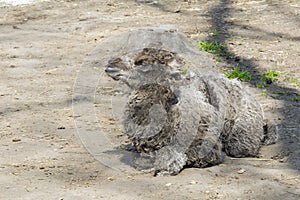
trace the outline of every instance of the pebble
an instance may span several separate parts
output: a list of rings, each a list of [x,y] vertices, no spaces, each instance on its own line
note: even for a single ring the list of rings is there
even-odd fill
[[[282,163],[286,163],[288,161],[288,157],[283,157],[285,158],[282,158],[278,161]]]
[[[246,170],[244,169],[239,169],[241,170],[237,171],[238,174],[242,174],[246,172]]]
[[[20,142],[22,140],[18,138],[14,138],[13,140],[12,138],[12,142]]]
[[[167,183],[166,186],[168,187],[172,185],[172,183]]]

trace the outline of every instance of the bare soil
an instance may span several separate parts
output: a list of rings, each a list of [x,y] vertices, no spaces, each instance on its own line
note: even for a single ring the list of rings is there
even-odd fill
[[[300,2],[296,0],[249,0],[199,0],[189,1],[177,0],[163,1],[127,0],[122,1],[110,0],[51,0],[16,6],[0,6],[0,161],[0,199],[109,199],[113,200],[154,199],[172,200],[195,199],[300,199],[300,36]],[[91,155],[79,139],[74,122],[72,107],[73,86],[83,64],[87,62],[91,52],[107,38],[134,28],[149,26],[157,26],[163,24],[173,24],[195,44],[197,41],[206,40],[221,42],[226,46],[226,56],[207,55],[214,59],[219,71],[226,71],[237,65],[241,68],[250,71],[253,77],[251,82],[246,83],[256,95],[266,111],[266,117],[278,123],[280,134],[280,139],[277,144],[263,147],[258,158],[227,159],[223,164],[209,168],[199,169],[192,168],[183,170],[179,175],[170,177],[155,177],[146,173],[125,173],[105,166]],[[108,94],[107,99],[97,99],[95,105],[100,127],[109,133],[116,133],[120,131],[111,113],[111,105]],[[255,87],[262,74],[268,70],[274,70],[282,72],[278,80],[262,89]],[[114,88],[113,82],[107,81],[105,87]],[[103,92],[99,86],[99,93]]]

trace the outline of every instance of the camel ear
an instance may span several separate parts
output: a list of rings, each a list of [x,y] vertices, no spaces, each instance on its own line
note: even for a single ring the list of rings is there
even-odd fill
[[[150,71],[153,71],[154,67],[153,69],[152,65],[140,65],[136,66],[135,70],[139,72],[146,73]]]

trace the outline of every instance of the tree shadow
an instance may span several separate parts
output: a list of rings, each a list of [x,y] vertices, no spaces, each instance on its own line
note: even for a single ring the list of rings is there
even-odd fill
[[[299,162],[295,162],[295,160],[299,160],[300,142],[300,129],[299,125],[300,117],[300,106],[298,102],[291,101],[291,99],[294,95],[298,99],[300,96],[299,92],[295,89],[283,86],[274,82],[269,86],[264,88],[271,99],[280,100],[283,104],[282,108],[274,110],[281,118],[278,123],[280,135],[280,148],[281,155],[277,155],[277,158],[281,158],[287,156],[291,156],[288,160],[290,167],[296,169],[300,170]],[[230,8],[231,0],[220,0],[218,4],[212,8],[209,12],[210,17],[211,29],[219,33],[214,35],[209,36],[208,41],[221,43],[225,45],[229,37],[232,36],[228,30],[236,27],[241,28],[241,25],[226,22],[226,18],[230,16],[232,12]],[[256,85],[263,75],[260,71],[258,65],[254,59],[249,59],[242,57],[231,51],[225,46],[223,60],[227,66],[239,66],[239,68],[252,72],[253,79],[249,82],[254,88]],[[256,29],[250,26],[246,27],[251,31],[273,37],[279,37],[283,35],[275,33],[265,33],[260,29]],[[298,37],[293,38],[286,35],[284,36],[288,39],[295,41],[300,41]]]

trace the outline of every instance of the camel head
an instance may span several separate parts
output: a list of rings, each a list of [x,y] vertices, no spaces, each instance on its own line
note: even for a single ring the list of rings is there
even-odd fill
[[[145,48],[140,51],[136,53],[123,56],[111,59],[105,67],[105,71],[109,77],[110,77],[114,80],[123,82],[131,88],[135,89],[143,85],[147,84],[151,84],[155,83],[164,84],[171,80],[181,80],[180,68],[183,64],[182,59],[175,53],[166,50],[153,48]]]

